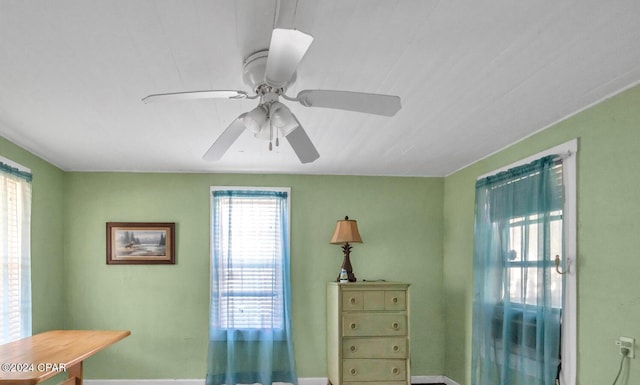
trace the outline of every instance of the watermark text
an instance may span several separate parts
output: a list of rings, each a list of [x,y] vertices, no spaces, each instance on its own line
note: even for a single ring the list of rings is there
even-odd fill
[[[16,363],[6,362],[1,364],[0,365],[0,371],[5,373],[12,372],[63,372],[67,369],[65,363]]]

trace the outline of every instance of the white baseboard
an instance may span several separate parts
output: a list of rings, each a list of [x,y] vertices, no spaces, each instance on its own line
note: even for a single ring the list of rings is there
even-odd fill
[[[444,375],[444,379],[443,383],[447,385],[461,385],[459,384],[453,380],[445,376]]]
[[[134,380],[132,379],[110,380],[97,380],[83,379],[83,384],[88,385],[158,385],[204,385],[205,383],[204,379],[138,379]]]
[[[205,383],[204,379],[162,379],[112,380],[94,380],[86,379],[82,382],[87,385],[171,385],[204,385]],[[459,385],[459,384],[445,376],[412,376],[411,379],[413,384],[427,384],[442,383],[448,385]],[[309,377],[307,378],[299,378],[298,381],[299,385],[327,385],[327,377]],[[277,385],[281,383],[273,383]]]
[[[411,379],[412,384],[435,384],[456,385],[461,385],[446,376],[412,376]]]
[[[325,377],[309,377],[305,378],[298,378],[298,385],[327,385],[327,378]]]

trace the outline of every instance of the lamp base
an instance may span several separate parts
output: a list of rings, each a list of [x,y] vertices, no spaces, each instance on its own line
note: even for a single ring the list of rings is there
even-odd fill
[[[347,243],[344,244],[342,248],[344,253],[344,257],[341,269],[345,269],[347,273],[348,278],[348,282],[356,282],[357,280],[353,272],[353,269],[350,260],[350,252],[352,247]],[[340,273],[337,278],[336,282],[340,282]]]

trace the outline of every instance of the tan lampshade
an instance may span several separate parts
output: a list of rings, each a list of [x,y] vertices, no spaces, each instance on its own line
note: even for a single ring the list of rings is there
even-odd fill
[[[355,220],[350,220],[346,216],[344,220],[338,220],[335,231],[332,238],[330,242],[332,244],[358,243],[362,243],[362,240],[358,230],[357,223]]]

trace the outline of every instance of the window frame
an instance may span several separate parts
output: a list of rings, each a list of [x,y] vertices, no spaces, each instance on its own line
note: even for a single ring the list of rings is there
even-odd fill
[[[479,176],[477,180],[488,177],[518,166],[524,165],[548,155],[561,155],[563,159],[563,178],[565,201],[563,209],[564,241],[564,259],[561,264],[565,277],[563,296],[562,334],[561,345],[562,369],[560,375],[560,385],[576,385],[577,359],[577,238],[577,165],[578,139],[576,138]]]
[[[254,191],[277,192],[283,192],[287,194],[286,201],[287,210],[286,215],[286,221],[289,225],[286,228],[287,234],[285,234],[286,244],[281,245],[283,249],[290,250],[290,242],[291,228],[290,224],[291,214],[291,187],[271,187],[231,186],[211,186],[209,194],[210,196],[210,208],[209,212],[210,216],[210,251],[209,255],[210,261],[213,261],[213,254],[215,249],[214,220],[214,210],[215,206],[214,191]],[[242,328],[214,327],[218,330],[235,331],[247,334],[246,339],[252,339],[251,334],[263,332],[268,332],[273,333],[276,338],[282,334],[284,337],[286,320],[282,319],[283,324],[281,328]],[[280,299],[282,302],[281,307],[286,306],[284,295]],[[210,282],[213,283],[213,268],[210,271]],[[210,327],[213,328],[213,322],[210,321]],[[283,276],[282,279],[284,280],[290,277]],[[210,290],[210,295],[213,296],[213,290]],[[281,261],[288,264],[291,261]],[[285,270],[289,270],[288,266]]]
[[[26,256],[21,254],[20,257],[29,259],[26,263],[21,260],[18,267],[19,273],[21,276],[25,275],[29,276],[28,283],[29,287],[19,287],[21,297],[24,296],[28,299],[27,307],[20,306],[19,323],[21,325],[19,337],[11,337],[6,341],[0,341],[0,344],[10,342],[20,338],[28,337],[32,334],[33,314],[32,309],[33,301],[31,288],[32,286],[30,277],[31,275],[31,230],[29,225],[28,235],[26,233],[26,239],[17,240],[18,243],[27,242],[28,251]],[[18,213],[21,217],[20,207],[23,210],[28,210],[30,224],[31,223],[32,211],[32,196],[31,169],[4,157],[0,155],[0,163],[12,170],[9,174],[13,173],[17,178],[22,179],[29,178],[24,181],[29,185],[28,202],[17,202],[16,210],[19,211]],[[26,265],[27,271],[21,271]],[[1,328],[5,325],[0,325]],[[18,195],[16,199],[20,198]],[[25,188],[24,186],[19,188]],[[26,315],[24,312],[28,312]]]

